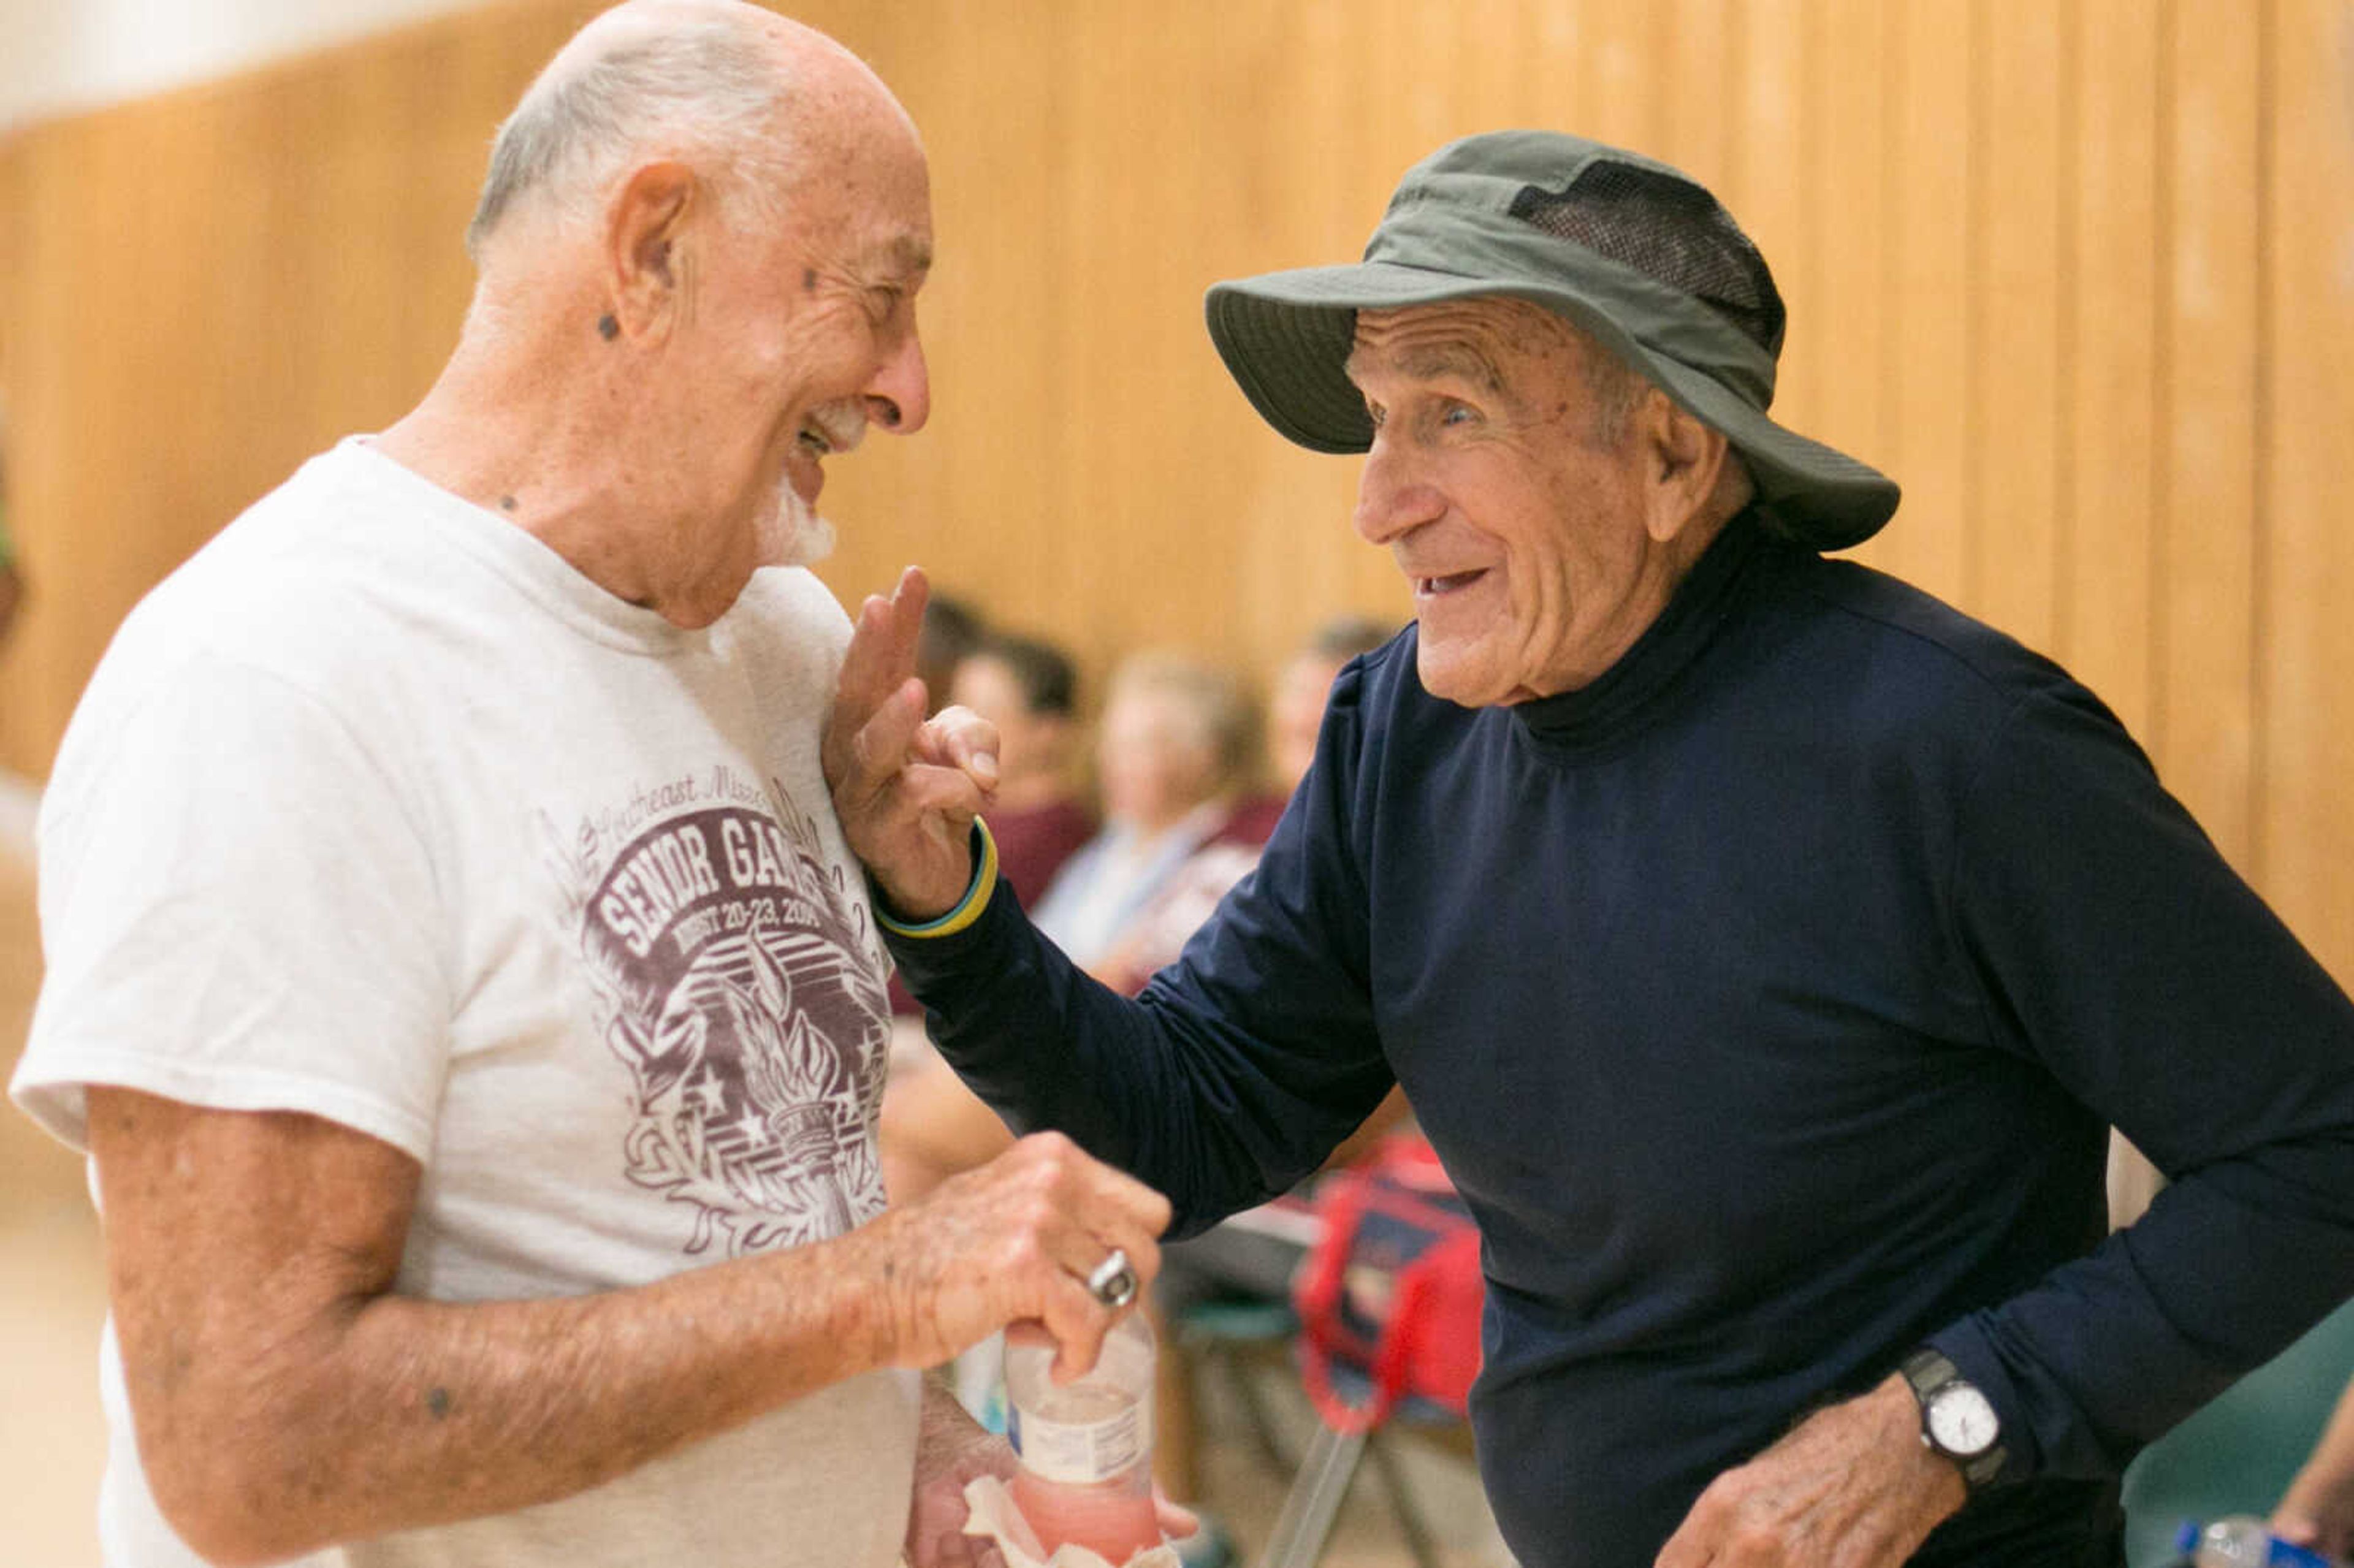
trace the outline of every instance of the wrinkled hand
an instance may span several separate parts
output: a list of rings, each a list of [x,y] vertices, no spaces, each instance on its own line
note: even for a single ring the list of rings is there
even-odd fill
[[[963,1532],[969,1512],[963,1493],[968,1481],[988,1474],[1011,1478],[1017,1464],[1010,1446],[972,1421],[940,1381],[928,1377],[904,1553],[909,1568],[1003,1568],[1002,1555],[992,1542]]]
[[[1003,1555],[992,1542],[963,1533],[970,1513],[963,1495],[967,1482],[991,1474],[1010,1480],[1019,1464],[1009,1444],[975,1423],[938,1377],[927,1377],[907,1533],[902,1545],[908,1568],[1003,1568]],[[1164,1536],[1182,1539],[1197,1532],[1200,1520],[1192,1511],[1169,1500],[1157,1483],[1151,1491],[1157,1524]]]
[[[1902,1377],[1892,1377],[1861,1397],[1818,1412],[1755,1459],[1723,1474],[1706,1489],[1656,1561],[1660,1568],[1899,1568],[1938,1522],[1959,1509],[1967,1493],[1958,1468],[1921,1444],[1918,1405]]]
[[[886,1314],[882,1361],[900,1366],[935,1367],[1008,1323],[1036,1319],[1057,1342],[1056,1377],[1074,1378],[1094,1365],[1106,1333],[1119,1317],[1096,1299],[1083,1282],[1114,1247],[1124,1249],[1142,1286],[1158,1272],[1158,1238],[1172,1218],[1168,1201],[1143,1183],[1090,1157],[1060,1133],[1028,1136],[983,1166],[951,1178],[927,1195],[843,1237],[841,1244],[868,1255],[859,1267],[878,1285],[878,1300]]]
[[[2317,1459],[2299,1472],[2273,1514],[2268,1527],[2281,1539],[2341,1562],[2354,1558],[2354,1474],[2330,1474]]]
[[[950,708],[927,721],[925,687],[913,673],[928,586],[920,569],[910,567],[888,599],[871,595],[861,607],[840,675],[835,703],[822,739],[822,763],[846,839],[902,916],[922,921],[944,913],[961,898],[971,876],[970,823],[992,799],[998,777],[996,728],[967,709]]]

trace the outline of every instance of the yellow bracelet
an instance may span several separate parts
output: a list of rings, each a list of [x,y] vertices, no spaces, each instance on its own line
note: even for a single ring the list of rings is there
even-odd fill
[[[971,882],[957,906],[930,921],[912,925],[895,920],[885,911],[879,895],[875,901],[875,916],[880,926],[890,934],[905,938],[944,938],[963,930],[976,922],[986,909],[998,877],[999,863],[997,846],[983,820],[976,815],[972,826],[972,847],[975,867]]]

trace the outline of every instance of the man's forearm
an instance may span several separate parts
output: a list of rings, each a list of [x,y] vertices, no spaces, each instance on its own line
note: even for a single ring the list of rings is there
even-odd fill
[[[1222,945],[1211,956],[1230,965],[1214,993],[1195,971],[1166,971],[1144,1001],[1119,996],[1086,975],[1029,924],[1007,885],[1000,883],[970,927],[946,938],[889,937],[889,946],[912,992],[934,1011],[934,1040],[962,1079],[1013,1128],[1058,1128],[1097,1155],[1161,1187],[1177,1203],[1176,1235],[1190,1235],[1238,1209],[1261,1202],[1319,1166],[1395,1083],[1360,1011],[1349,1027],[1298,1005],[1302,995],[1333,996],[1333,988],[1312,981],[1288,995],[1248,994],[1240,976],[1308,971],[1297,948],[1236,959]],[[1272,1046],[1257,1045],[1247,1036],[1263,1025],[1283,1032]],[[1219,1106],[1251,1107],[1253,1115],[1222,1115]]]
[[[1930,1337],[2002,1410],[2012,1462],[2006,1478],[2041,1475],[2093,1479],[2113,1478],[2131,1454],[2305,1332],[2354,1287],[2354,1142],[2332,1139],[2272,1145],[2182,1174],[2137,1223],[2008,1301],[1943,1327]]]
[[[856,1233],[840,1241],[693,1271],[642,1287],[575,1298],[457,1305],[382,1295],[308,1330],[306,1343],[260,1346],[249,1363],[213,1374],[249,1384],[241,1401],[143,1401],[164,1428],[140,1427],[153,1483],[167,1514],[223,1561],[267,1561],[321,1545],[501,1512],[565,1498],[888,1361],[889,1338],[877,1309],[882,1272],[857,1258],[866,1241]],[[167,1341],[126,1369],[135,1387],[186,1375],[181,1346]],[[175,1416],[198,1421],[209,1430],[172,1431]]]
[[[420,1168],[391,1147],[314,1117],[215,1111],[129,1091],[92,1089],[90,1124],[107,1226],[111,1301],[143,1467],[160,1509],[191,1547],[221,1563],[273,1561],[325,1544],[514,1510],[566,1497],[825,1386],[881,1366],[932,1366],[1009,1320],[1043,1319],[1075,1367],[1091,1361],[1109,1319],[1080,1279],[1115,1245],[1150,1274],[1169,1211],[1159,1196],[1056,1138],[1036,1139],[838,1239],[684,1273],[636,1288],[565,1298],[458,1304],[404,1298],[394,1290]]]

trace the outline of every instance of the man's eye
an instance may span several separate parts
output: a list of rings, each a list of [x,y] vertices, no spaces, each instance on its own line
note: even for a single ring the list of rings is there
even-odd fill
[[[1365,410],[1369,422],[1373,428],[1378,429],[1384,423],[1385,410],[1379,405],[1369,402],[1365,405]]]
[[[1454,404],[1447,407],[1441,413],[1440,421],[1442,425],[1456,425],[1471,423],[1477,417],[1475,411],[1465,405]]]

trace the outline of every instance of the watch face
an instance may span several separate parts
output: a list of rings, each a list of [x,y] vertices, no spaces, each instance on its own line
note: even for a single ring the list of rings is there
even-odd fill
[[[1926,1420],[1930,1436],[1939,1448],[1956,1457],[1970,1457],[1985,1452],[1995,1443],[1999,1432],[1999,1419],[1982,1392],[1967,1383],[1955,1383],[1936,1392],[1926,1409]]]

